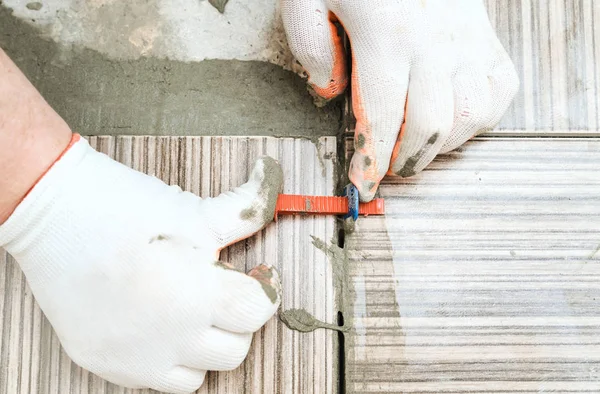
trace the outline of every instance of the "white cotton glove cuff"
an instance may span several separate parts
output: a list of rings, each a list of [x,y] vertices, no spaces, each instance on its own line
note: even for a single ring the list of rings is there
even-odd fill
[[[77,196],[89,181],[89,167],[99,167],[99,175],[97,169],[92,172],[99,183],[110,174],[102,166],[103,159],[82,139],[73,144],[36,184],[4,224],[0,228],[0,247],[4,248],[22,264],[31,261],[37,262],[35,267],[27,264],[23,268],[40,270],[36,276],[45,277],[52,277],[57,267],[44,263],[49,256],[59,255],[64,256],[74,245],[78,238],[84,238],[84,233],[74,239],[73,231],[81,228],[83,224],[78,224],[77,211],[87,205],[93,209],[93,201],[81,201],[80,206],[68,206],[69,200],[68,196]]]

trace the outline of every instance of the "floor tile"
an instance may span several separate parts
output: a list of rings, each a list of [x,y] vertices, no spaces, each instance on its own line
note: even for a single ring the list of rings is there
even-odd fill
[[[204,197],[216,195],[245,182],[255,159],[266,153],[279,160],[284,170],[284,192],[289,193],[332,195],[334,187],[336,141],[333,137],[320,138],[316,144],[304,139],[198,137],[90,137],[92,146],[126,164]],[[18,266],[9,255],[0,252],[0,322],[0,393],[138,393],[108,383],[74,365],[61,348],[57,338],[35,301]],[[199,393],[332,393],[336,383],[336,332],[320,329],[308,334],[290,330],[274,317],[256,335],[247,361],[234,372],[210,373]],[[336,313],[332,268],[324,253],[313,246],[312,236],[329,241],[334,235],[334,219],[330,217],[283,217],[249,240],[235,244],[223,252],[221,258],[246,271],[263,262],[275,265],[280,271],[283,283],[282,309],[303,308],[320,320],[335,323]]]

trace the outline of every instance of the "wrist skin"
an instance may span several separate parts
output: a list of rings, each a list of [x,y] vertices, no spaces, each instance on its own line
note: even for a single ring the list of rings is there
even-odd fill
[[[71,130],[61,117],[54,111],[0,47],[0,225],[6,221],[29,191],[65,150],[72,138]]]

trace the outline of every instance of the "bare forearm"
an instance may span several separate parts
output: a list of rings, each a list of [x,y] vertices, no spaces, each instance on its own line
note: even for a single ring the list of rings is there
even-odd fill
[[[48,169],[69,143],[71,136],[71,131],[66,123],[62,119],[47,103],[0,47],[0,225],[7,219],[22,199],[44,172]]]

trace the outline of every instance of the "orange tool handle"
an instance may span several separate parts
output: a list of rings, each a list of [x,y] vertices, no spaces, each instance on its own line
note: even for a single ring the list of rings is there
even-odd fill
[[[292,195],[280,194],[277,199],[275,216],[287,214],[325,214],[342,215],[348,213],[348,201],[347,197],[318,196]],[[379,198],[367,203],[359,203],[359,214],[367,216],[370,215],[384,215],[384,200]]]

